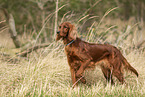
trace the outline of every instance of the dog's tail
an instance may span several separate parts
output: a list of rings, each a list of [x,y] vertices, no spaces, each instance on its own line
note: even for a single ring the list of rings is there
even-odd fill
[[[125,66],[125,67],[131,71],[136,74],[137,78],[139,76],[138,72],[128,63],[126,59],[122,56],[124,58],[122,59]]]

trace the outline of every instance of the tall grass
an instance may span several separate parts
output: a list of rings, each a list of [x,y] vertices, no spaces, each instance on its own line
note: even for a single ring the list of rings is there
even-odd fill
[[[144,63],[145,65],[144,59],[145,57],[144,52],[139,52],[136,50],[134,50],[127,55],[125,56],[132,65],[132,66],[136,68],[139,73],[139,78],[135,78],[137,77],[135,75],[130,73],[130,72],[125,74],[125,78],[127,83],[127,85],[122,85],[117,81],[119,80],[115,79],[116,85],[112,86],[108,84],[106,84],[105,80],[101,71],[98,67],[93,71],[86,71],[85,74],[87,80],[87,84],[84,84],[86,85],[80,83],[78,87],[72,90],[72,86],[69,68],[63,49],[60,44],[52,43],[51,46],[45,49],[40,50],[40,55],[38,55],[34,53],[32,54],[29,60],[23,60],[18,64],[12,64],[5,62],[1,62],[0,65],[0,96],[3,97],[9,96],[8,97],[14,96],[18,97],[27,96],[35,97],[40,96],[50,96],[71,97],[78,96],[82,97],[83,96],[87,97],[94,96],[118,96],[128,96],[126,97],[135,96],[145,96],[145,76],[144,72],[145,68]]]
[[[71,78],[66,56],[65,55],[62,42],[53,42],[46,48],[40,49],[36,52],[30,54],[28,59],[24,59],[22,58],[20,62],[16,63],[9,63],[8,61],[4,61],[0,60],[0,97],[12,97],[10,96],[19,97],[27,96],[32,97],[44,97],[42,96],[50,97],[48,96],[54,97],[58,96],[63,97],[76,97],[74,96],[81,97],[97,97],[95,96],[104,97],[116,97],[120,96],[131,97],[141,97],[145,96],[145,72],[144,74],[145,66],[145,51],[141,49],[135,49],[131,46],[138,42],[137,36],[135,33],[139,30],[135,30],[134,24],[130,23],[126,23],[126,26],[124,25],[125,23],[119,20],[114,20],[106,19],[105,22],[97,24],[96,22],[91,25],[89,32],[85,35],[85,39],[90,42],[99,42],[103,43],[108,42],[116,46],[121,50],[123,54],[131,64],[135,68],[136,68],[139,73],[139,77],[138,78],[133,74],[129,72],[125,72],[125,79],[128,84],[121,85],[118,80],[114,78],[116,83],[113,87],[106,83],[105,79],[100,69],[101,68],[96,67],[96,69],[92,71],[89,70],[85,72],[85,75],[87,82],[86,84],[79,83],[79,86],[73,89],[72,90],[72,85]],[[114,21],[116,25],[113,24]]]

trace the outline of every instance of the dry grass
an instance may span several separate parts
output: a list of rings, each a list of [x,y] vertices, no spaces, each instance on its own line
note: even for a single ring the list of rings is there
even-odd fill
[[[0,96],[3,97],[9,97],[14,96],[19,97],[28,96],[33,97],[44,96],[49,97],[49,96],[53,97],[57,96],[64,97],[73,97],[77,96],[81,97],[86,96],[84,97],[89,97],[93,96],[94,97],[98,96],[103,97],[119,97],[117,96],[123,97],[121,96],[129,97],[134,96],[141,97],[145,96],[145,72],[144,74],[145,66],[145,52],[141,49],[134,49],[132,48],[132,44],[136,44],[135,39],[138,40],[136,35],[135,34],[137,30],[133,30],[133,29],[137,29],[136,27],[132,28],[124,29],[124,23],[119,20],[115,20],[115,23],[118,23],[119,25],[116,24],[118,28],[114,28],[114,27],[111,28],[106,26],[105,24],[109,24],[114,23],[108,19],[109,20],[99,25],[99,28],[92,31],[93,27],[94,27],[98,24],[94,24],[90,31],[86,40],[94,42],[95,41],[107,42],[108,41],[119,48],[120,48],[124,55],[134,68],[136,68],[139,73],[139,77],[138,78],[133,74],[129,72],[126,72],[125,77],[125,79],[127,83],[127,85],[120,85],[120,84],[117,79],[114,79],[117,85],[111,86],[108,84],[106,84],[105,80],[101,71],[98,67],[93,71],[89,71],[89,70],[85,72],[85,75],[87,79],[87,84],[84,84],[86,85],[80,83],[78,87],[72,90],[72,86],[69,68],[66,57],[64,53],[63,46],[63,44],[59,42],[59,43],[54,42],[50,44],[47,48],[41,49],[36,53],[36,52],[30,54],[29,59],[21,59],[21,61],[17,63],[10,63],[6,61],[0,61]],[[116,31],[119,35],[117,39],[116,38],[112,31]],[[129,33],[132,32],[132,30],[134,34],[128,34],[127,34],[127,38],[124,38],[125,34],[122,33]],[[127,28],[129,26],[133,27],[132,22],[131,24],[127,24]],[[107,34],[101,36],[100,34],[105,32],[105,30]],[[94,38],[95,32],[96,30],[98,35]],[[129,40],[131,36],[132,41],[129,41]],[[107,37],[103,40],[102,37]]]

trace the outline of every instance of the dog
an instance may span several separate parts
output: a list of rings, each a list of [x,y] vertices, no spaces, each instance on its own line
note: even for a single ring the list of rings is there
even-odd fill
[[[73,87],[77,86],[78,79],[79,80],[85,84],[86,82],[85,78],[84,78],[83,74],[85,70],[91,68],[95,68],[96,64],[100,62],[101,62],[100,66],[105,78],[106,78],[106,81],[111,83],[113,85],[114,83],[112,77],[113,76],[115,76],[121,83],[122,85],[125,81],[124,80],[124,69],[130,70],[132,72],[138,77],[138,73],[128,62],[118,49],[114,46],[107,44],[103,44],[89,43],[84,41],[77,37],[77,33],[74,25],[68,22],[64,22],[60,24],[59,29],[57,32],[56,39],[56,41],[62,39],[65,46],[65,50],[67,57],[68,63],[70,67],[71,76],[73,85]]]

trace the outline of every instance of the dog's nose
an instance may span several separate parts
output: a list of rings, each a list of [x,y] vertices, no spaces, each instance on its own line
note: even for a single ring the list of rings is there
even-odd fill
[[[59,32],[61,31],[57,31],[57,34],[61,33]]]

